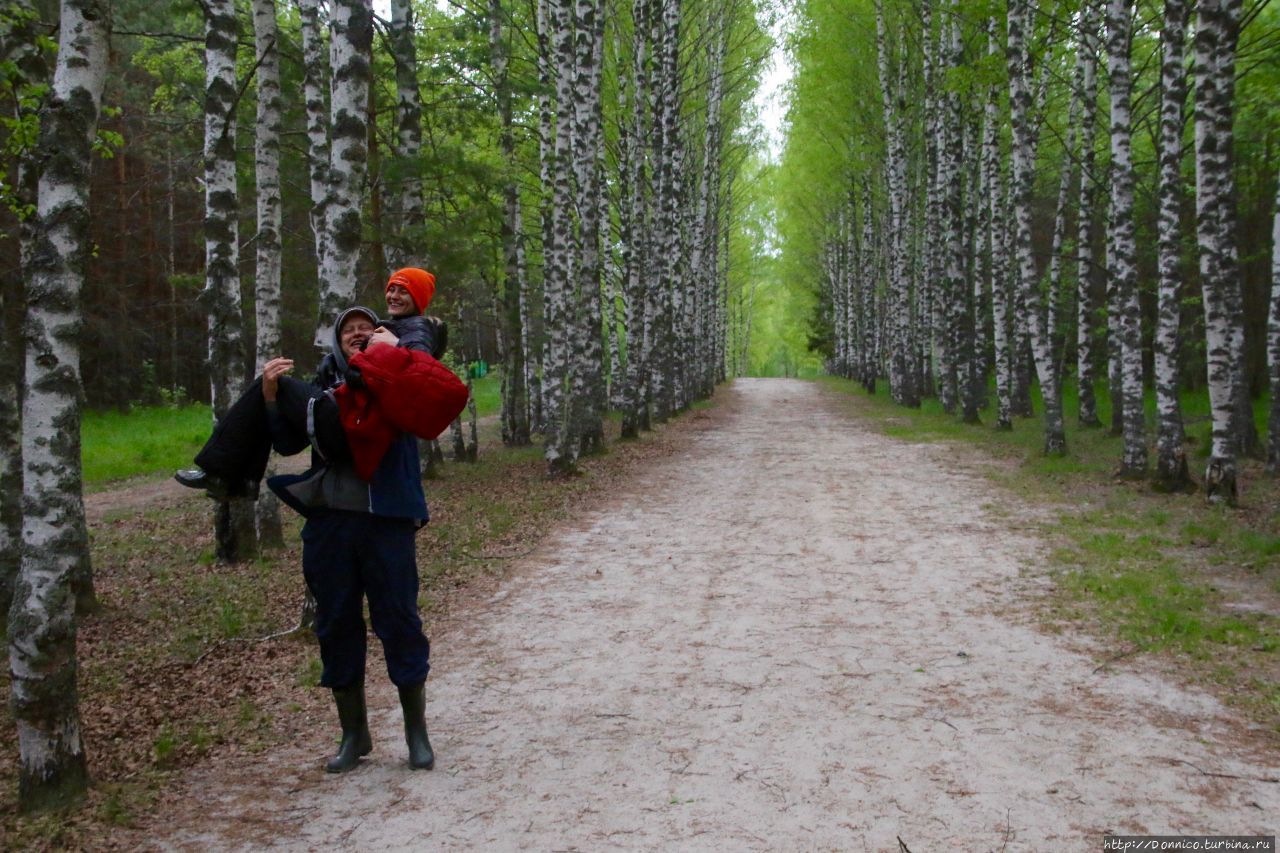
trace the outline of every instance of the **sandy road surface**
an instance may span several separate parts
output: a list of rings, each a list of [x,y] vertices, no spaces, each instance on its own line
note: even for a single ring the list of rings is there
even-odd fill
[[[326,779],[313,756],[277,754],[279,790],[245,782],[205,791],[207,822],[175,844],[309,849],[334,846],[365,850],[468,849],[897,850],[899,837],[913,850],[1100,850],[1102,833],[1275,833],[1280,816],[1279,765],[1218,702],[1148,675],[1114,672],[1027,626],[1017,594],[1020,569],[1035,561],[1040,545],[985,508],[992,497],[988,485],[947,465],[943,455],[863,431],[818,387],[791,380],[736,382],[715,420],[684,452],[657,464],[588,518],[551,538],[462,629],[436,640],[427,711],[439,764],[432,774],[407,771],[393,694],[382,689],[374,700],[375,752],[358,771]],[[799,443],[781,425],[813,423]]]

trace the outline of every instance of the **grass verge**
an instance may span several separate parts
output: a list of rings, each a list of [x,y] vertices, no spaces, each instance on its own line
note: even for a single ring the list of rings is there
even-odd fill
[[[930,399],[917,411],[894,405],[883,387],[872,397],[851,381],[824,377],[822,384],[846,395],[854,412],[887,434],[909,441],[968,445],[980,471],[1010,491],[1011,498],[1042,510],[1042,531],[1052,544],[1053,591],[1040,603],[1045,627],[1058,633],[1088,632],[1113,653],[1104,663],[1145,655],[1175,668],[1184,679],[1204,685],[1280,739],[1280,485],[1264,476],[1260,462],[1246,460],[1241,464],[1242,504],[1237,510],[1208,505],[1202,494],[1162,494],[1145,484],[1115,479],[1123,443],[1103,429],[1076,426],[1074,387],[1066,395],[1068,457],[1046,457],[1043,453],[1043,426],[1039,418],[1019,419],[1012,431],[999,432],[986,425],[965,425]],[[1201,393],[1183,399],[1192,469],[1208,452],[1207,399]],[[1105,424],[1111,411],[1104,393],[1099,396],[1099,413]]]
[[[284,743],[295,744],[319,757],[332,749],[336,723],[327,691],[316,689],[321,668],[311,635],[275,636],[296,624],[303,595],[297,517],[285,510],[287,548],[235,566],[214,563],[211,504],[198,494],[159,494],[141,510],[131,510],[144,483],[133,481],[117,493],[120,499],[90,524],[92,557],[100,610],[81,620],[78,644],[80,704],[84,742],[95,784],[84,806],[71,813],[27,818],[16,812],[16,748],[0,752],[0,849],[57,849],[131,850],[155,845],[151,833],[179,810],[192,808],[193,795],[180,787],[191,770],[229,774],[264,773],[260,756]],[[423,614],[429,636],[448,631],[464,597],[481,593],[495,584],[558,523],[600,503],[641,466],[682,446],[708,416],[699,407],[635,441],[617,442],[618,422],[608,419],[609,452],[583,460],[581,476],[549,480],[540,448],[507,449],[500,444],[496,421],[481,425],[479,462],[445,464],[440,477],[425,484],[433,521],[416,536]],[[0,740],[16,744],[6,667],[0,682]],[[376,640],[370,640],[369,681],[386,680]],[[313,774],[303,770],[304,780],[324,775],[317,762]],[[263,784],[289,784],[273,777]]]

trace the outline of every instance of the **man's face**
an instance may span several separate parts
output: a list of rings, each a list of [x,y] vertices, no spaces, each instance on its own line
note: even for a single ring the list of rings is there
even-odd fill
[[[392,284],[387,289],[385,293],[386,306],[391,317],[400,318],[412,316],[419,312],[408,289],[399,284]]]
[[[339,340],[344,356],[349,360],[355,353],[360,351],[374,331],[373,323],[364,314],[354,314],[344,322],[339,332]]]

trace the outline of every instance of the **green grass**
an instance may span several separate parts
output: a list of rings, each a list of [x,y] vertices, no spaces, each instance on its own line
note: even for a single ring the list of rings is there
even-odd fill
[[[501,373],[495,369],[480,379],[473,380],[472,392],[477,408],[477,417],[483,417],[501,412]]]
[[[85,485],[93,486],[140,475],[171,471],[192,465],[192,459],[210,435],[212,427],[210,408],[204,404],[178,407],[134,407],[128,414],[115,411],[85,411],[82,421],[82,458]]]
[[[1041,529],[1053,544],[1053,569],[1057,590],[1044,604],[1048,625],[1058,630],[1085,631],[1102,636],[1126,653],[1157,652],[1174,656],[1190,678],[1219,686],[1224,694],[1280,733],[1280,620],[1272,614],[1242,610],[1240,604],[1252,604],[1263,592],[1280,593],[1280,487],[1262,475],[1260,463],[1243,460],[1244,504],[1239,510],[1208,505],[1202,494],[1160,494],[1145,484],[1114,479],[1121,457],[1123,442],[1103,428],[1082,428],[1076,423],[1077,397],[1074,384],[1063,389],[1068,453],[1064,456],[1044,455],[1042,420],[1017,418],[1011,432],[992,429],[993,409],[982,411],[982,425],[967,425],[942,411],[937,399],[927,399],[918,410],[893,404],[884,382],[872,397],[848,380],[824,378],[822,383],[849,396],[853,405],[889,435],[915,442],[955,442],[976,446],[991,463],[978,466],[1020,502],[1053,510]],[[1209,443],[1209,404],[1206,391],[1186,393],[1181,400],[1193,477],[1200,477]],[[1107,425],[1112,411],[1102,383],[1097,389],[1099,419]],[[1154,399],[1147,399],[1148,437],[1154,441]],[[1254,405],[1261,435],[1265,426],[1266,399]],[[1035,411],[1043,411],[1038,397],[1034,398]]]

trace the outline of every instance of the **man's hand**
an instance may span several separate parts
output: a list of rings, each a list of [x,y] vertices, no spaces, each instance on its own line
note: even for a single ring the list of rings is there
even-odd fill
[[[262,387],[264,400],[268,402],[274,402],[277,398],[279,378],[292,370],[294,366],[293,360],[281,357],[277,357],[269,361],[264,365],[262,373],[263,378]]]
[[[369,339],[367,345],[370,346],[377,344],[388,344],[394,347],[398,344],[398,337],[383,326],[379,326],[373,333]]]

